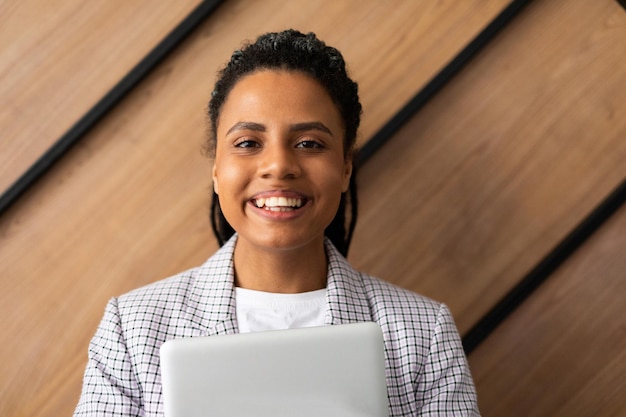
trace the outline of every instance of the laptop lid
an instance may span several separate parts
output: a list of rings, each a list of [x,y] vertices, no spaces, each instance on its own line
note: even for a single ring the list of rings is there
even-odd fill
[[[161,348],[161,368],[165,417],[197,417],[201,416],[258,417],[297,416],[388,417],[388,403],[386,386],[383,337],[379,325],[370,322],[330,326],[169,340]]]

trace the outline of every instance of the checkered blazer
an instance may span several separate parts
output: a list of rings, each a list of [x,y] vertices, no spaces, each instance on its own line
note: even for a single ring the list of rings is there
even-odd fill
[[[103,318],[89,346],[89,360],[85,372],[82,393],[74,416],[163,416],[163,410],[159,360],[159,348],[168,339],[238,333],[235,307],[233,253],[236,240],[235,236],[202,265],[113,299],[107,305]],[[450,313],[444,305],[355,271],[327,239],[326,248],[329,260],[325,320],[326,325],[370,321],[376,322],[382,327],[385,344],[386,370],[390,416],[478,416],[475,390],[457,330]]]

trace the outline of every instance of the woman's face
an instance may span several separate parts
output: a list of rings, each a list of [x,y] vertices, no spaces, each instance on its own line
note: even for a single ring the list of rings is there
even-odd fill
[[[324,88],[318,82],[302,73],[277,70],[263,70],[245,76],[232,89],[222,107],[217,127],[217,142],[213,172],[213,182],[224,216],[239,235],[240,240],[259,248],[275,250],[287,250],[322,244],[325,230],[336,214],[342,193],[348,189],[352,166],[350,158],[344,157],[344,130],[340,112]]]

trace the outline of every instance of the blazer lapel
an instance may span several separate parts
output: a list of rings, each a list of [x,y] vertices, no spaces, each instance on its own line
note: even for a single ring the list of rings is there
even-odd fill
[[[326,298],[326,310],[325,325],[332,325],[371,321],[373,320],[366,293],[360,273],[353,269],[346,259],[342,256],[330,241],[326,238],[326,250],[328,258],[328,274]]]
[[[234,272],[233,255],[236,239],[236,234],[210,258],[201,266],[194,270],[195,280],[187,301],[186,317],[200,336],[209,336],[213,335],[238,333],[238,328],[236,316],[234,284]]]

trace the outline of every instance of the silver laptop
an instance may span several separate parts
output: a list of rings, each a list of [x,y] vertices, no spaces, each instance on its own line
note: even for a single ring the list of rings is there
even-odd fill
[[[332,326],[170,340],[161,347],[161,366],[165,417],[227,416],[232,417],[295,417],[353,417],[388,417],[388,411],[382,331],[377,323],[357,323]]]

